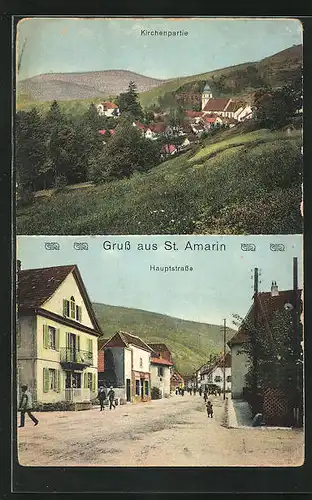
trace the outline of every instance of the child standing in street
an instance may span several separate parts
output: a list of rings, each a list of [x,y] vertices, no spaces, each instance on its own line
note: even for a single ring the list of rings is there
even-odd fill
[[[206,404],[207,415],[209,419],[209,417],[213,418],[213,406],[210,400],[208,400]]]

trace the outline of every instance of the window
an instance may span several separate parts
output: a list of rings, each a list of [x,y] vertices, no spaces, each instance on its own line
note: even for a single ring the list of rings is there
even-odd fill
[[[76,306],[75,299],[72,295],[70,299],[71,300],[63,299],[63,315],[70,318],[78,321],[81,322],[82,318],[82,310],[81,306],[77,305]]]
[[[140,381],[138,378],[136,381],[136,395],[138,395],[139,397],[140,393]]]
[[[228,375],[226,380],[228,381],[226,382],[231,382],[231,377],[232,376]]]
[[[48,348],[56,350],[56,330],[54,327],[48,326]]]
[[[217,382],[221,382],[222,378],[221,380],[221,376],[217,375],[216,377],[215,375],[214,381]]]
[[[157,368],[158,374],[159,377],[163,377],[164,368],[162,366],[158,366]]]
[[[143,366],[143,360],[144,359],[140,358],[140,368],[144,367]]]
[[[56,390],[56,370],[54,369],[49,369],[49,390],[57,391]]]
[[[76,315],[76,306],[74,297],[72,296],[70,299],[70,317],[73,319],[75,319]]]
[[[149,385],[148,380],[145,380],[145,395],[148,396],[149,392]]]

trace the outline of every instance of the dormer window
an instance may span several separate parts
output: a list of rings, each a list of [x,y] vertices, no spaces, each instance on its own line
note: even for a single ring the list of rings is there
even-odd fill
[[[73,296],[71,296],[70,299],[71,300],[63,299],[63,315],[68,318],[81,322],[82,314],[82,310],[81,306],[77,305]]]

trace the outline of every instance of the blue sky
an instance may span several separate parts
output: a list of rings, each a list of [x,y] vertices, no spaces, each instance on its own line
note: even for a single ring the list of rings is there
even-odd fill
[[[298,20],[285,18],[266,19],[221,19],[206,18],[188,19],[150,19],[146,18],[130,19],[115,18],[111,19],[29,18],[18,22],[18,51],[27,38],[20,75],[21,79],[43,73],[89,71],[115,69],[126,69],[156,78],[169,78],[195,74],[246,62],[256,61],[296,44],[302,43],[302,25]],[[141,29],[156,30],[183,30],[188,32],[188,36],[171,37],[141,36]]]
[[[22,269],[36,268],[72,264],[77,264],[92,301],[111,305],[138,308],[194,321],[221,324],[225,317],[232,328],[232,313],[244,316],[250,307],[253,292],[252,269],[257,266],[261,273],[260,278],[259,291],[269,291],[272,280],[276,281],[281,290],[292,289],[292,267],[293,257],[298,257],[300,287],[302,283],[302,235],[216,236],[145,236],[46,236],[18,236],[17,241],[17,254],[22,263]],[[226,251],[218,252],[184,251],[187,240],[191,242],[226,244]],[[149,265],[162,266],[183,266],[187,264],[195,269],[191,272],[153,272],[149,270]],[[105,240],[112,242],[121,242],[130,241],[131,247],[129,251],[103,250],[103,244]],[[158,251],[137,251],[138,242],[158,244]],[[86,241],[89,246],[89,251],[73,250],[74,241]],[[44,249],[44,242],[57,241],[60,245],[60,250],[50,251]],[[256,251],[252,252],[241,251],[241,243],[252,242],[256,244]],[[285,252],[275,252],[270,250],[269,243],[284,243]],[[165,240],[176,242],[178,250],[174,251],[164,250]]]

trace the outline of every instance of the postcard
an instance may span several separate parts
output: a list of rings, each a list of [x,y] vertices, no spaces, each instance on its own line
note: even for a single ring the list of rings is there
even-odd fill
[[[30,17],[16,20],[16,81],[15,154],[17,213],[17,233],[22,235],[161,234],[302,234],[302,221],[298,207],[301,199],[303,153],[302,148],[302,23],[295,18],[163,18],[159,17],[125,18],[59,18]]]
[[[304,406],[302,306],[301,294],[303,285],[302,235],[222,235],[48,236],[19,236],[17,240],[17,333],[16,337],[17,409],[16,427],[19,465],[31,467],[101,466],[106,467],[196,467],[298,467],[304,463]]]

